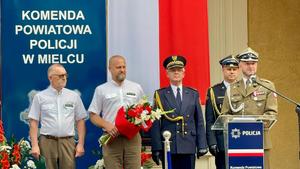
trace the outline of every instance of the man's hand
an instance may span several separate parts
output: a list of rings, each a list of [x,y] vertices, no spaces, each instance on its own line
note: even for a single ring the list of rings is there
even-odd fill
[[[199,149],[197,153],[197,159],[198,159],[202,156],[206,154],[208,151],[207,149]]]
[[[160,151],[153,151],[152,154],[152,158],[154,162],[158,165],[160,164],[159,160],[160,160],[159,156],[160,158]]]
[[[31,152],[30,153],[35,159],[39,159],[40,154],[40,150],[38,146],[32,146]]]
[[[213,145],[209,146],[209,152],[214,156],[216,156],[217,152],[219,152],[217,145]]]
[[[84,155],[85,149],[84,151],[84,146],[81,144],[77,144],[76,149],[75,157],[79,157]]]
[[[119,134],[119,132],[115,125],[109,122],[106,122],[105,126],[104,127],[104,128],[108,134],[112,136],[113,137],[117,137]]]

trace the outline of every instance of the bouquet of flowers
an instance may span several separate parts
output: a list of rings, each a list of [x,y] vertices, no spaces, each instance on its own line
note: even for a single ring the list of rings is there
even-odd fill
[[[146,131],[147,132],[151,127],[153,122],[156,120],[160,119],[163,114],[165,114],[173,112],[174,110],[167,111],[163,111],[157,107],[154,111],[152,108],[146,97],[143,97],[141,101],[137,104],[131,105],[126,108],[125,107],[121,107],[118,111],[115,121],[115,124],[120,134],[124,136],[129,139],[133,138],[140,130]],[[100,146],[108,144],[112,139],[111,135],[107,134],[105,134],[100,137],[98,141],[100,145]]]
[[[39,160],[39,161],[35,159],[30,155],[31,147],[28,141],[22,139],[18,142],[17,143],[13,137],[10,141],[7,141],[4,135],[4,130],[2,121],[0,119],[0,168],[3,169],[21,169],[19,168],[26,169],[45,169],[45,160],[43,159]]]
[[[91,151],[93,155],[95,155],[99,157],[99,160],[97,160],[96,164],[88,167],[88,169],[105,169],[104,161],[102,151],[97,150],[93,150]]]
[[[88,169],[104,169],[105,168],[104,164],[104,160],[103,159],[99,159],[96,163],[95,165],[89,167]]]

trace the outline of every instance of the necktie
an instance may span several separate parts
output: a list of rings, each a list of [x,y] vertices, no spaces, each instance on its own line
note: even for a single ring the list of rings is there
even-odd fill
[[[246,93],[248,93],[251,83],[250,84],[250,79],[247,79],[246,84]]]
[[[247,79],[246,83],[246,87],[250,86],[250,79]]]
[[[179,107],[181,107],[181,101],[180,88],[179,87],[177,88],[176,101]]]

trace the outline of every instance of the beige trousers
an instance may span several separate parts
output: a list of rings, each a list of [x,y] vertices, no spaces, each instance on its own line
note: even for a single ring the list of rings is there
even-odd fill
[[[46,164],[46,168],[49,169],[75,169],[75,142],[73,137],[69,138],[57,138],[59,139],[46,138],[45,136],[41,135],[39,139],[39,144],[41,155],[45,157]]]
[[[103,146],[103,155],[105,166],[106,169],[140,169],[141,167],[141,137],[139,133],[137,135],[130,140],[122,136],[119,136],[112,141],[112,142],[107,145]]]

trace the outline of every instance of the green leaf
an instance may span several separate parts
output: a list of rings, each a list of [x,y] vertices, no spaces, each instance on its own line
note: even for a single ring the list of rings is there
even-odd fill
[[[40,156],[39,160],[34,160],[35,164],[38,169],[46,169],[45,158],[45,157],[40,155]]]

